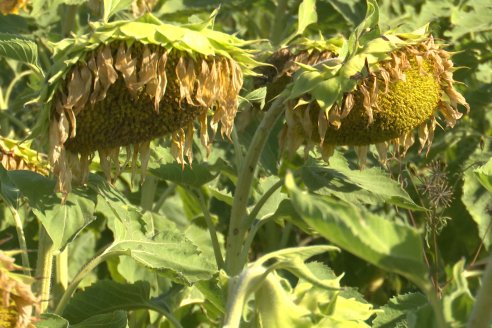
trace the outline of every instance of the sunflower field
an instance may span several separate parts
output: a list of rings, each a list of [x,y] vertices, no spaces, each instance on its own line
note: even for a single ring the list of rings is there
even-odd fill
[[[0,0],[0,328],[139,328],[238,327],[279,328],[339,327],[492,328],[492,3],[485,0]]]

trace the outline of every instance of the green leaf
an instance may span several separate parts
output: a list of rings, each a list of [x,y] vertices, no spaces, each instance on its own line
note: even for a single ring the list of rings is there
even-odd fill
[[[482,174],[482,179],[477,179],[476,173],[470,170],[464,172],[463,185],[463,191],[462,200],[471,216],[478,226],[479,234],[479,238],[483,238],[484,246],[488,249],[492,243],[491,224],[492,217],[491,213],[492,209],[492,192],[485,189],[481,182],[485,178]]]
[[[316,0],[303,0],[299,6],[298,19],[298,25],[297,34],[301,35],[309,25],[316,23],[318,18],[316,10]]]
[[[479,0],[470,0],[464,5],[454,7],[451,13],[450,17],[452,28],[444,33],[448,37],[457,42],[457,39],[461,38],[469,33],[476,33],[488,31],[492,30],[492,23],[490,19],[492,12],[492,8],[487,1]]]
[[[31,64],[37,64],[37,53],[38,51],[36,43],[29,40],[22,36],[13,34],[5,33],[0,33],[0,56]]]
[[[48,233],[53,242],[53,247],[57,250],[61,250],[76,237],[79,232],[91,222],[95,219],[94,215],[96,194],[86,188],[78,188],[73,190],[69,195],[65,203],[61,204],[61,198],[57,196],[54,192],[55,181],[46,177],[30,171],[7,171],[2,167],[0,170],[0,174],[2,194],[14,204],[20,200],[14,200],[22,195],[27,199],[33,212],[43,225]]]
[[[288,293],[282,286],[279,279],[276,275],[270,274],[258,289],[255,294],[255,303],[259,318],[260,323],[259,327],[266,328],[282,328],[286,327],[307,328],[312,327],[312,323],[310,319],[310,311],[306,308],[295,304]]]
[[[323,279],[319,279],[311,270],[309,266],[304,262],[308,259],[313,256],[329,251],[339,251],[338,247],[323,245],[317,246],[297,247],[287,248],[264,255],[253,264],[252,263],[251,268],[260,267],[265,266],[269,271],[272,270],[284,269],[316,286],[332,290],[335,289],[339,289],[331,282],[327,282]],[[267,266],[263,265],[270,261],[275,259],[275,263],[270,264]]]
[[[143,281],[139,281],[133,284],[123,284],[107,280],[102,280],[94,284],[75,294],[69,302],[63,312],[63,317],[69,320],[72,324],[81,322],[87,318],[103,314],[110,313],[117,310],[124,310],[128,311],[143,308],[151,309],[155,307],[150,298],[150,286],[148,282]]]
[[[362,170],[358,169],[351,169],[346,159],[337,151],[330,159],[329,165],[312,159],[309,159],[301,169],[303,181],[310,191],[326,195],[333,195],[346,201],[351,203],[374,204],[388,203],[396,205],[400,207],[415,210],[426,210],[416,204],[398,182],[390,178],[387,173],[376,167]]]
[[[201,280],[209,279],[216,271],[215,259],[200,253],[199,249],[181,232],[174,229],[155,234],[153,230],[147,231],[147,224],[142,218],[142,213],[132,206],[116,200],[101,189],[99,197],[97,210],[105,214],[108,219],[108,226],[113,232],[115,241],[104,251],[104,256],[128,255],[136,261],[150,269],[156,269],[166,274],[171,278],[180,282],[189,284]],[[117,194],[113,189],[112,193]]]
[[[288,98],[288,100],[295,99],[306,93],[311,91],[314,88],[321,82],[323,81],[323,76],[317,71],[304,71],[299,75],[295,74],[295,80],[294,80],[292,89]]]
[[[162,147],[157,147],[153,149],[155,150],[158,160],[152,163],[150,163],[148,171],[155,176],[161,179],[185,186],[200,187],[216,178],[217,174],[211,174],[212,166],[205,162],[195,163],[191,166],[186,165],[184,167],[176,162],[169,149]]]
[[[399,273],[426,291],[431,287],[427,278],[428,272],[423,260],[423,248],[420,233],[412,227],[388,220],[353,205],[325,196],[319,196],[306,193],[298,189],[291,175],[287,175],[286,180],[286,186],[289,191],[294,206],[297,211],[311,228],[336,245],[367,261],[388,271]]]
[[[443,298],[443,310],[446,320],[457,326],[465,326],[472,311],[475,300],[469,288],[464,266],[466,260],[462,259],[453,266],[452,279],[450,283],[447,287],[445,296]]]
[[[69,326],[72,328],[98,328],[102,327],[109,328],[127,328],[128,323],[127,314],[125,311],[115,311],[115,312],[93,316],[77,324]]]
[[[364,18],[365,10],[365,6],[363,2],[358,2],[350,0],[332,0],[328,3],[336,10],[345,18],[345,20],[353,25],[356,25],[361,22]]]
[[[69,326],[69,322],[65,319],[62,317],[55,314],[49,313],[45,313],[41,315],[41,321],[40,321],[36,324],[36,328],[68,328]]]
[[[380,312],[378,312],[373,322],[373,328],[380,328],[408,327],[408,320],[407,318],[410,313],[415,312],[428,304],[427,299],[422,293],[413,293],[411,294],[405,294],[396,296],[390,299],[389,303],[382,307]]]
[[[108,23],[109,18],[119,11],[129,8],[130,8],[132,1],[133,0],[105,0],[103,1],[104,11],[103,20]]]
[[[317,102],[321,109],[327,114],[339,97],[341,92],[341,85],[339,79],[335,78],[330,78],[319,83],[314,87],[312,91],[312,95],[316,98]]]
[[[490,158],[486,164],[474,170],[474,172],[476,176],[480,182],[488,191],[492,193],[492,158]]]

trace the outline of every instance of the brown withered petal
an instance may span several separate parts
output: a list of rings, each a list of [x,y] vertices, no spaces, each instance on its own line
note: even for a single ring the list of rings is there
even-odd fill
[[[50,164],[59,181],[57,189],[66,195],[71,190],[71,179],[80,183],[86,183],[93,152],[98,152],[102,169],[108,180],[113,181],[130,161],[133,180],[139,154],[142,172],[146,170],[150,155],[150,140],[167,135],[171,137],[171,152],[181,165],[192,162],[192,145],[195,128],[193,122],[198,117],[202,144],[210,150],[209,125],[214,135],[220,122],[222,136],[229,137],[232,130],[237,109],[237,97],[242,86],[242,69],[233,59],[220,56],[193,56],[187,53],[154,45],[136,42],[130,45],[122,41],[116,41],[91,51],[70,69],[61,88],[55,95],[52,104],[50,130]],[[127,162],[122,167],[119,163],[120,146],[127,150]],[[207,118],[209,110],[213,111],[212,119]]]

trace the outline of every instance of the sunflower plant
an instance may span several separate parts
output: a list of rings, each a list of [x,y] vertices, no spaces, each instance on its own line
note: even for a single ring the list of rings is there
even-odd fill
[[[71,0],[7,1],[0,1],[0,251],[0,327],[216,327],[490,327],[491,319],[492,272],[489,257],[492,195],[491,84],[490,8],[480,0],[468,0],[463,3],[423,1],[411,8],[402,1],[357,1],[345,4],[312,0],[234,1],[220,4],[215,1]]]

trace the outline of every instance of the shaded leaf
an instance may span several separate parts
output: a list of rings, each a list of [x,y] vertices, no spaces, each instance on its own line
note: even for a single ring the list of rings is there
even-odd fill
[[[140,308],[152,308],[153,306],[150,300],[150,286],[148,282],[140,281],[133,284],[123,284],[107,280],[102,280],[83,290],[75,294],[71,299],[63,312],[63,316],[68,319],[71,323],[79,323],[90,317],[112,312],[118,310],[132,310]]]
[[[128,324],[127,313],[124,311],[115,311],[115,312],[93,316],[77,324],[69,326],[75,328],[98,328],[102,327],[109,328],[126,328]]]

